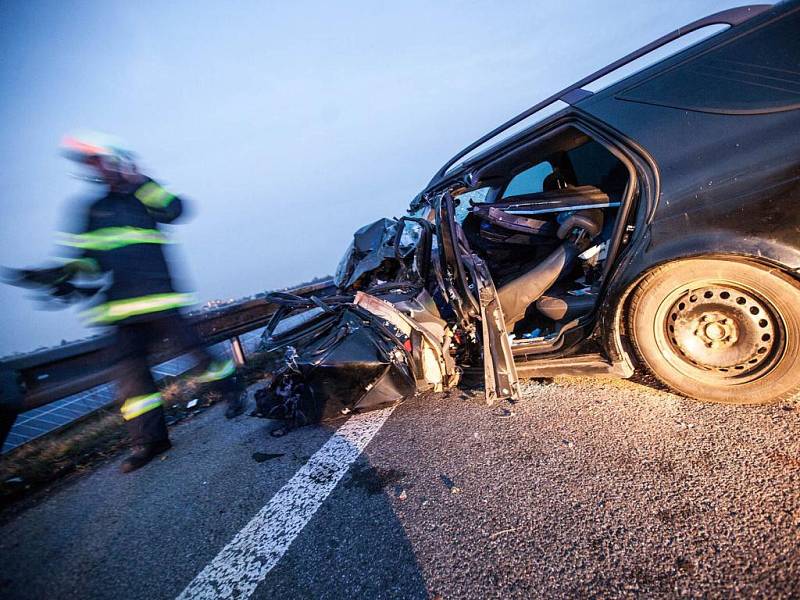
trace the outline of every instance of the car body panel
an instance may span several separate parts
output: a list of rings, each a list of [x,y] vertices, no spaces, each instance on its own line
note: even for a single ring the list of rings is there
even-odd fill
[[[690,58],[787,18],[795,19],[800,8],[799,2],[789,2],[767,9],[761,6],[760,14],[617,83],[596,94],[578,95],[573,105],[497,145],[494,149],[471,159],[428,187],[421,195],[462,181],[469,185],[483,165],[562,124],[584,121],[626,147],[632,158],[637,158],[643,188],[633,238],[624,252],[613,265],[591,335],[573,345],[565,344],[545,359],[556,360],[565,355],[592,353],[598,340],[610,360],[630,375],[633,366],[620,338],[619,314],[627,294],[648,271],[669,261],[700,256],[723,256],[744,258],[765,263],[797,276],[800,272],[800,157],[800,111],[795,108],[758,114],[700,112],[632,101],[621,97],[625,91]],[[797,39],[776,40],[776,47],[789,43],[796,53]],[[564,373],[573,371],[567,363],[563,365]]]

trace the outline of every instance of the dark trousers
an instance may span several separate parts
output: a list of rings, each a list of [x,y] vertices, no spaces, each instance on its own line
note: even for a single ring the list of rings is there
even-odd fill
[[[148,358],[166,349],[175,349],[182,353],[190,353],[198,363],[198,369],[206,370],[215,358],[203,347],[194,329],[176,310],[145,319],[118,325],[115,338],[115,351],[117,358],[118,397],[122,400],[122,412],[127,424],[133,445],[144,445],[166,440],[168,435],[164,414],[163,402],[149,367]]]

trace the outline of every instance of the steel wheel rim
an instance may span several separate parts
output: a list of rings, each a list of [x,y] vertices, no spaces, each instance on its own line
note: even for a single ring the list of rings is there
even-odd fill
[[[758,378],[774,368],[785,350],[785,328],[782,320],[771,302],[753,289],[738,283],[708,280],[701,281],[676,289],[663,300],[656,314],[655,325],[656,342],[662,355],[671,365],[683,374],[693,377],[712,378],[720,384],[742,384]]]

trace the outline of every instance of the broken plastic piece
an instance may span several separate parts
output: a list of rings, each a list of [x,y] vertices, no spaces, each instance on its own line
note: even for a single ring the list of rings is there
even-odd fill
[[[602,243],[594,245],[586,250],[577,257],[580,259],[589,262],[593,264],[606,258],[608,242],[604,240]]]

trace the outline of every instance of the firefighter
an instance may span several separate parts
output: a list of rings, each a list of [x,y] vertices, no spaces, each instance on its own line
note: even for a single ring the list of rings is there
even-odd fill
[[[95,133],[65,137],[62,146],[64,154],[90,172],[91,179],[104,187],[104,194],[83,208],[74,231],[62,234],[60,242],[69,257],[60,268],[28,272],[31,280],[44,277],[54,294],[61,297],[85,295],[85,289],[72,283],[88,275],[105,275],[109,281],[100,293],[99,301],[86,313],[91,324],[115,327],[114,350],[116,358],[118,393],[122,403],[121,412],[127,424],[133,448],[120,467],[124,473],[138,469],[171,447],[164,415],[163,401],[148,365],[148,358],[166,343],[194,355],[202,372],[196,380],[202,383],[216,382],[221,391],[229,397],[228,417],[241,412],[234,375],[234,361],[215,359],[202,347],[198,336],[182,316],[181,309],[192,303],[191,296],[175,289],[164,251],[169,240],[161,225],[174,222],[182,214],[184,202],[156,182],[140,173],[132,153],[116,140]]]

